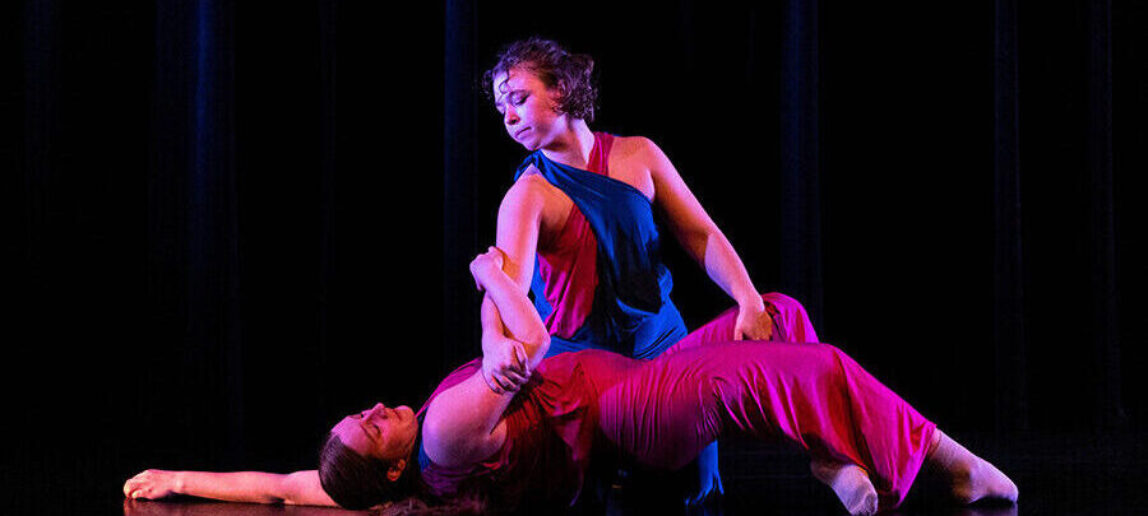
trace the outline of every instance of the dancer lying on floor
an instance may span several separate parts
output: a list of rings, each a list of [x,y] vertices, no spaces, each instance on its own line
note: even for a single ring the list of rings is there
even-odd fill
[[[967,504],[983,498],[1017,499],[1017,488],[1001,471],[954,442],[841,351],[826,344],[741,341],[671,349],[653,361],[642,361],[595,349],[543,359],[550,342],[529,301],[501,270],[501,253],[494,248],[471,263],[476,280],[497,305],[508,328],[524,346],[531,379],[516,395],[491,391],[482,379],[480,358],[468,363],[448,376],[427,402],[422,422],[410,408],[379,405],[336,423],[321,453],[319,470],[289,474],[144,471],[124,484],[126,497],[155,498],[174,493],[237,501],[323,505],[364,508],[413,497],[434,502],[479,494],[492,510],[533,510],[570,504],[577,496],[591,456],[622,455],[648,466],[673,470],[684,465],[718,436],[740,434],[771,442],[787,440],[807,449],[816,464],[840,464],[825,470],[814,467],[814,476],[831,487],[851,514],[869,514],[900,505],[924,463],[944,474],[956,499]]]

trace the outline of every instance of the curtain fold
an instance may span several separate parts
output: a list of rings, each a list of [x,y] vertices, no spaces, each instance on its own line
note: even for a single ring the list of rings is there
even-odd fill
[[[150,297],[173,310],[172,323],[183,327],[183,340],[179,346],[178,385],[171,393],[184,408],[175,414],[188,445],[217,460],[241,463],[244,456],[244,436],[242,319],[240,299],[240,252],[235,130],[233,8],[227,1],[201,0],[186,3],[156,2],[156,64],[152,99],[151,164],[148,177],[147,206]],[[206,429],[199,421],[210,419],[217,423]]]
[[[1018,111],[1019,93],[1017,31],[1017,0],[997,0],[995,6],[994,39],[994,187],[993,193],[994,225],[993,339],[995,354],[995,414],[997,431],[1022,431],[1028,427],[1027,381],[1024,322],[1024,276],[1021,179]]]
[[[477,107],[480,93],[475,86],[480,71],[477,65],[477,16],[479,7],[474,0],[446,0],[444,44],[443,150],[443,259],[442,286],[444,299],[442,337],[444,357],[449,364],[459,363],[473,356],[478,347],[479,325],[477,298],[467,266],[478,251],[479,222],[489,218],[478,216],[479,188]]]

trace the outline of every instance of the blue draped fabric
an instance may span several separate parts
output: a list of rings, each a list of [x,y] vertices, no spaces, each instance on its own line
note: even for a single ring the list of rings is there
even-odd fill
[[[532,164],[549,183],[563,191],[574,203],[586,218],[597,239],[598,283],[591,312],[583,325],[569,338],[552,337],[549,355],[589,348],[606,349],[637,358],[653,358],[687,334],[684,321],[669,297],[673,284],[669,271],[661,262],[659,233],[654,222],[651,202],[640,191],[625,183],[606,176],[551,161],[539,150],[526,158],[518,169],[515,180]],[[553,310],[544,295],[544,286],[536,262],[532,286],[534,304],[544,320]]]

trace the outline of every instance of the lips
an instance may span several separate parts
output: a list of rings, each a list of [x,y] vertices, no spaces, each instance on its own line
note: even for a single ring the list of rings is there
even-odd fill
[[[520,130],[513,134],[515,139],[519,139],[521,135],[530,130],[529,126],[526,128],[520,129]]]

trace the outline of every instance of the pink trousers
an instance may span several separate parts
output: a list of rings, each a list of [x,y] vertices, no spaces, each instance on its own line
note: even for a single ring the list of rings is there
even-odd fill
[[[650,362],[635,361],[604,352],[584,351],[577,359],[598,390],[599,429],[614,446],[646,465],[673,470],[683,466],[720,436],[740,434],[767,441],[788,440],[807,450],[816,459],[855,463],[866,470],[878,492],[881,508],[897,507],[905,497],[926,456],[935,426],[838,348],[816,342],[817,337],[801,305],[787,296],[770,293],[764,296],[775,320],[775,337],[790,342],[730,341],[736,310],[723,314]]]

